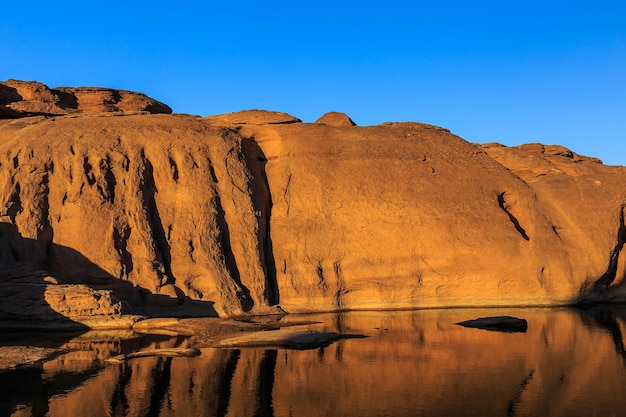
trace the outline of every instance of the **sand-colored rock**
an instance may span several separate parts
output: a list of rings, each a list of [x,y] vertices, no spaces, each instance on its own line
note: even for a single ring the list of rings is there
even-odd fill
[[[243,335],[222,339],[214,345],[220,348],[260,347],[278,347],[296,349],[310,349],[328,346],[332,343],[338,340],[350,338],[361,338],[365,335],[343,334],[332,332],[319,332],[311,330],[275,330],[271,331],[251,332]]]
[[[252,142],[244,144],[242,137],[232,130],[210,126],[197,118],[187,116],[143,115],[110,118],[96,115],[82,117],[32,118],[0,121],[0,147],[3,157],[0,175],[0,199],[2,203],[0,230],[4,232],[1,269],[30,268],[35,271],[42,270],[64,284],[98,285],[104,289],[110,289],[131,305],[184,308],[195,300],[204,314],[233,314],[270,312],[275,290],[266,278],[266,258],[269,254],[267,231],[269,194],[256,186],[263,181],[255,179],[243,153],[243,146],[251,153],[256,145]]]
[[[254,138],[268,160],[265,168],[272,195],[271,234],[281,306],[288,312],[353,308],[391,308],[493,305],[548,305],[572,303],[581,294],[587,294],[609,269],[609,260],[615,251],[625,197],[626,178],[623,167],[606,167],[593,160],[578,160],[559,155],[539,154],[533,157],[547,165],[549,157],[562,159],[561,181],[548,188],[555,198],[542,198],[542,191],[523,179],[481,148],[434,126],[412,123],[387,123],[376,127],[342,128],[319,125],[252,126],[241,128],[240,133]],[[505,154],[509,148],[493,148]],[[593,219],[585,219],[593,211]]]
[[[7,283],[41,285],[83,285],[96,291],[107,291],[136,314],[153,316],[182,315],[232,315],[358,309],[504,305],[562,305],[584,300],[623,300],[626,258],[621,256],[626,235],[622,211],[626,202],[626,177],[624,167],[611,167],[558,146],[534,144],[511,148],[495,144],[480,146],[466,142],[443,128],[419,123],[389,123],[368,127],[302,123],[292,116],[276,112],[247,111],[203,118],[181,115],[129,115],[105,118],[105,113],[0,120],[0,276]],[[101,109],[108,96],[101,88],[86,108]],[[46,95],[44,87],[28,84],[33,97]]]
[[[285,124],[300,123],[301,120],[286,113],[280,112],[260,110],[242,110],[244,111],[235,112],[219,115],[210,116],[205,118],[208,123],[220,125],[224,126],[233,125],[249,124],[254,125],[277,124]]]
[[[41,83],[15,80],[8,80],[0,83],[0,118],[16,118],[40,115],[60,115],[84,113],[114,112],[121,113],[135,113],[139,112],[154,113],[172,113],[171,109],[166,105],[148,97],[144,94],[130,91],[104,88],[86,87],[59,87],[52,89]]]
[[[356,123],[350,119],[351,118],[344,113],[338,112],[328,112],[316,120],[315,123],[327,125],[332,126],[345,127],[356,126]]]

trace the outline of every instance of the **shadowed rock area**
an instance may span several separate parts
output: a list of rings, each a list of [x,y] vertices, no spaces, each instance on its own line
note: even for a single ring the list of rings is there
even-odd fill
[[[528,327],[527,320],[509,316],[495,316],[493,317],[486,317],[455,323],[461,326],[465,327],[504,332],[526,332]]]
[[[15,294],[20,285],[37,285],[39,313],[68,317],[73,310],[79,323],[93,310],[106,316],[136,314],[151,316],[210,315],[229,316],[291,312],[428,307],[571,304],[581,302],[624,301],[624,259],[626,184],[624,166],[608,166],[559,146],[534,144],[511,147],[471,144],[440,127],[418,123],[389,123],[366,127],[352,126],[347,115],[335,114],[307,124],[285,113],[255,110],[208,117],[148,113],[169,110],[144,101],[143,95],[106,89],[49,89],[42,84],[6,81],[0,89],[0,175],[1,275],[4,294]],[[90,310],[86,299],[71,307],[66,300],[45,295],[57,290],[70,295],[74,291],[101,301]]]

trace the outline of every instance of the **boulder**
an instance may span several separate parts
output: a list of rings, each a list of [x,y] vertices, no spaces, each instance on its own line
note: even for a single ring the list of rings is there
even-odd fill
[[[494,331],[509,332],[526,332],[528,327],[527,320],[509,316],[494,316],[492,317],[486,317],[455,323],[464,327],[475,328]]]
[[[282,330],[273,330],[269,331],[253,332],[242,335],[224,339],[216,343],[215,347],[222,348],[261,347],[279,347],[295,349],[311,349],[328,346],[337,340],[351,338],[364,338],[364,335],[347,334],[343,334],[332,332],[320,332],[309,330],[298,331]]]
[[[339,127],[347,127],[356,126],[356,123],[351,120],[345,113],[338,112],[329,112],[324,114],[324,115],[317,119],[315,123],[320,124]]]
[[[208,123],[227,126],[230,125],[244,125],[248,124],[253,125],[280,124],[286,124],[301,123],[301,120],[286,113],[273,111],[257,110],[245,110],[241,111],[224,114],[206,117],[205,119]]]

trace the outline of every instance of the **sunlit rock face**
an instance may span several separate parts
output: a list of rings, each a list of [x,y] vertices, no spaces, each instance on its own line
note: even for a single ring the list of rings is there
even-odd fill
[[[623,167],[606,167],[594,159],[557,151],[538,152],[534,146],[517,148],[481,147],[467,142],[443,129],[418,123],[389,123],[372,127],[346,127],[300,124],[280,126],[243,126],[239,132],[257,141],[268,161],[265,169],[272,197],[271,238],[281,306],[288,311],[327,310],[331,309],[564,304],[582,298],[620,297],[624,256],[620,257],[624,235],[623,216],[626,179]],[[523,169],[533,172],[524,177]]]
[[[123,90],[91,87],[59,87],[51,89],[42,83],[13,80],[8,80],[0,83],[0,118],[18,118],[39,115],[58,115],[90,113],[115,112],[119,114],[140,112],[151,113],[173,113],[168,106],[141,93]]]
[[[354,127],[346,115],[333,114],[312,125],[284,113],[255,110],[208,117],[99,110],[56,116],[51,112],[30,112],[43,115],[0,120],[0,277],[5,284],[31,278],[31,285],[80,284],[111,292],[111,301],[101,311],[127,312],[150,306],[157,314],[194,308],[194,314],[231,315],[288,312],[423,307],[568,304],[581,300],[623,300],[624,259],[622,252],[626,230],[622,213],[626,198],[626,176],[623,167],[610,167],[557,146],[527,145],[515,148],[471,144],[439,127],[417,123],[390,123],[367,127]],[[74,92],[79,102],[89,107],[110,99],[86,90]],[[59,106],[54,91],[30,84],[33,97],[48,97],[42,101]],[[6,82],[0,96],[10,108],[12,101]],[[62,307],[51,307],[53,317]]]
[[[232,130],[211,127],[193,117],[140,115],[121,117],[84,116],[52,119],[29,118],[0,122],[1,151],[3,156],[1,174],[2,225],[7,229],[2,267],[8,282],[29,272],[45,270],[61,283],[102,285],[116,288],[128,302],[186,307],[191,299],[203,303],[205,313],[235,314],[267,311],[273,291],[266,282],[267,219],[267,197],[255,191],[255,183],[242,150],[242,137]]]

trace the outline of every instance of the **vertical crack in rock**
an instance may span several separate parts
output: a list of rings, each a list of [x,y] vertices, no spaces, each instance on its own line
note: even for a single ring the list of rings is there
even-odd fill
[[[103,200],[110,202],[111,204],[115,204],[115,196],[116,180],[111,167],[111,158],[107,153],[106,158],[101,160],[99,166],[102,177],[104,179],[104,183],[102,185],[98,184],[97,188],[100,195],[102,196]]]
[[[173,160],[173,156],[169,152],[168,156],[170,168],[172,169],[172,178],[175,183],[178,183],[179,175],[179,171],[178,166],[174,159]]]
[[[618,268],[619,255],[624,245],[626,238],[626,228],[624,220],[624,206],[620,207],[619,226],[617,231],[616,244],[612,250],[609,257],[609,263],[606,271],[602,276],[602,277],[595,282],[593,288],[594,292],[600,292],[606,289],[615,280]]]
[[[45,259],[41,259],[47,261],[49,257],[54,236],[54,231],[50,221],[49,210],[50,212],[49,196],[50,192],[49,187],[49,177],[51,170],[51,163],[46,163],[41,178],[41,182],[37,190],[38,212],[38,216],[37,220],[38,227],[36,239],[40,248],[45,255]]]
[[[177,281],[171,270],[171,251],[164,229],[156,202],[155,195],[158,191],[155,184],[153,166],[142,150],[140,156],[144,167],[142,175],[141,188],[143,202],[143,206],[146,211],[148,224],[151,230],[155,246],[156,263],[160,263],[164,271],[159,271],[158,265],[155,265],[157,273],[162,273],[160,285],[173,284]]]
[[[542,288],[545,288],[546,283],[545,280],[545,267],[542,267],[540,271],[537,275],[537,278],[539,283]]]
[[[522,395],[533,378],[534,374],[534,369],[531,369],[528,375],[522,382],[519,389],[512,398],[509,402],[507,406],[507,417],[515,417],[516,408],[521,401],[521,397]]]
[[[333,267],[337,283],[337,290],[335,296],[335,303],[336,307],[340,308],[344,307],[344,303],[343,296],[349,292],[345,288],[345,284],[342,271],[340,259],[334,262]]]
[[[508,215],[509,219],[515,228],[518,232],[526,241],[530,240],[524,228],[520,224],[517,218],[510,212],[508,207],[506,204],[504,196],[506,192],[503,192],[498,195],[498,203],[500,208]]]
[[[250,311],[254,307],[254,302],[247,287],[242,283],[239,269],[233,251],[230,238],[230,232],[228,223],[226,219],[226,214],[222,204],[221,198],[219,194],[219,190],[216,187],[213,192],[214,196],[213,204],[216,210],[216,220],[219,231],[219,238],[224,258],[226,268],[229,274],[240,290],[237,295],[242,309],[246,312]],[[210,164],[209,168],[214,184],[215,188],[218,183],[218,179],[214,167]]]
[[[83,168],[84,174],[88,184],[91,186],[95,184],[96,182],[95,176],[93,172],[93,166],[90,164],[88,156],[84,156],[83,161]]]
[[[16,217],[23,212],[23,206],[20,195],[21,191],[20,182],[15,182],[10,193],[8,198],[4,205],[4,209],[5,209],[3,214],[8,215],[10,219],[12,224],[15,224]],[[11,182],[13,182],[15,178],[11,178]]]
[[[280,298],[277,277],[277,272],[271,236],[271,216],[273,204],[270,187],[266,171],[267,158],[253,138],[242,138],[241,149],[250,174],[248,185],[252,199],[253,209],[256,214],[257,228],[257,250],[259,254],[265,279],[264,286],[264,298],[269,305],[279,305]]]
[[[289,215],[290,209],[291,199],[291,195],[290,190],[292,178],[293,174],[290,171],[287,178],[287,181],[283,195],[283,198],[285,202],[286,206],[286,214]]]
[[[318,261],[317,265],[316,266],[316,273],[319,281],[318,282],[318,288],[321,288],[325,292],[327,288],[327,284],[325,280],[323,268],[321,261]]]
[[[119,274],[119,278],[128,280],[129,275],[134,269],[132,254],[128,251],[127,246],[128,239],[130,238],[131,232],[131,228],[126,224],[120,227],[114,227],[113,232],[113,241],[115,250],[118,252],[120,259],[120,264],[121,266]]]

